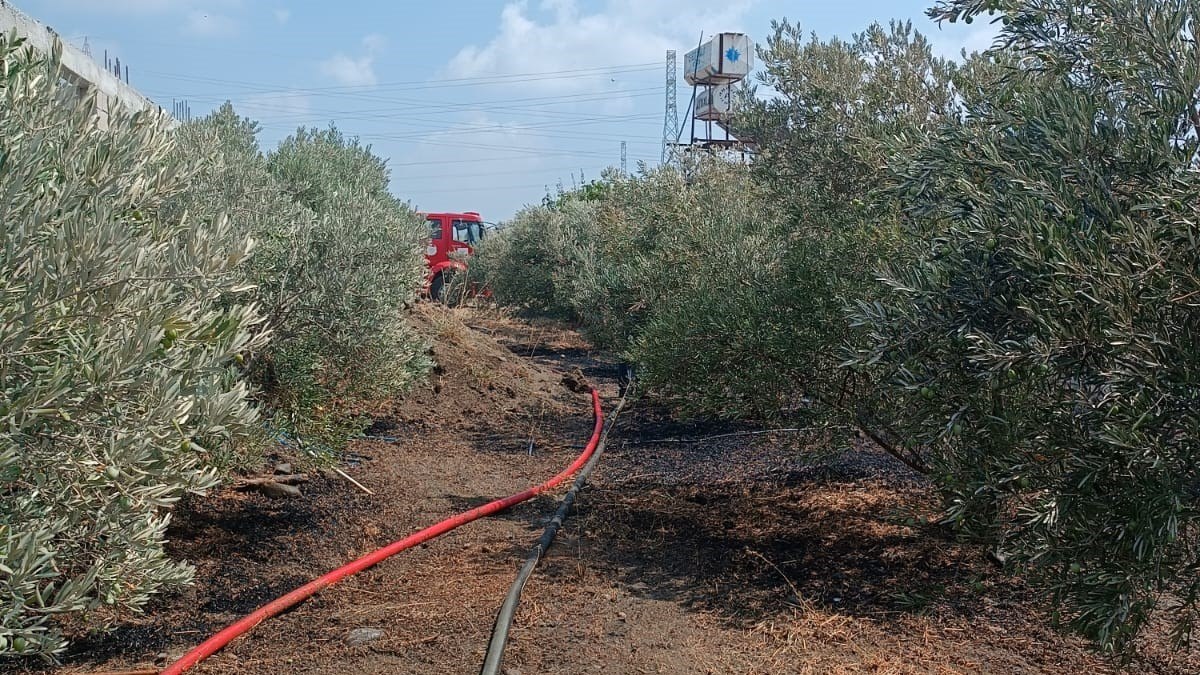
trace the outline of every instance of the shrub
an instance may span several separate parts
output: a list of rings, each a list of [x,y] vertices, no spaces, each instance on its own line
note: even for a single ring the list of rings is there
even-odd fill
[[[54,654],[65,647],[58,625],[68,614],[81,613],[95,625],[123,610],[138,610],[154,592],[187,582],[192,569],[165,557],[162,544],[171,505],[185,492],[201,492],[217,482],[216,468],[236,457],[239,439],[256,417],[233,367],[239,356],[260,346],[248,331],[259,319],[253,307],[242,304],[246,292],[237,268],[249,248],[222,217],[205,222],[186,215],[166,217],[161,207],[187,187],[191,170],[173,156],[171,136],[157,114],[110,114],[106,130],[95,127],[92,98],[79,99],[77,88],[60,83],[57,68],[18,48],[20,43],[0,36],[0,190],[3,194],[5,242],[0,254],[0,546],[0,654]]]
[[[765,336],[759,350],[777,372],[792,383],[790,392],[783,384],[761,390],[770,397],[762,404],[789,415],[803,411],[861,423],[864,411],[854,408],[854,392],[872,386],[862,375],[841,369],[841,344],[857,342],[861,336],[846,319],[846,308],[856,302],[872,302],[880,293],[876,280],[878,267],[893,256],[903,242],[898,201],[878,192],[882,166],[906,154],[944,118],[956,114],[953,64],[934,55],[927,40],[908,23],[874,24],[848,41],[806,36],[798,25],[779,21],[760,54],[764,69],[761,80],[780,95],[753,103],[738,116],[737,125],[762,148],[751,170],[783,224],[778,233],[787,243],[771,302],[761,305],[768,314],[759,322],[776,328]]]
[[[1194,36],[1200,9],[1193,1],[1103,0],[1086,4],[1047,0],[1001,3],[1007,70],[989,91],[971,92],[965,122],[948,123],[909,163],[897,163],[895,195],[910,204],[912,251],[885,274],[890,293],[878,304],[861,304],[856,319],[873,333],[873,344],[857,356],[858,366],[875,368],[887,386],[876,401],[909,447],[925,456],[948,503],[947,519],[969,534],[991,542],[1046,582],[1071,623],[1110,649],[1127,650],[1155,607],[1169,608],[1183,637],[1189,634],[1196,614],[1200,475],[1200,283],[1196,273],[1199,175],[1196,169],[1200,69]],[[951,20],[970,17],[997,3],[941,2],[934,15]]]
[[[879,296],[875,270],[901,245],[900,208],[893,198],[872,199],[882,167],[897,150],[883,141],[899,136],[914,146],[943,116],[956,114],[953,64],[934,56],[926,40],[906,24],[874,25],[850,42],[807,38],[797,26],[779,22],[761,55],[766,68],[763,81],[781,94],[771,100],[751,102],[734,124],[761,149],[749,168],[719,159],[687,160],[680,168],[649,171],[633,179],[612,178],[599,189],[589,190],[600,206],[574,223],[570,213],[546,209],[533,212],[560,235],[526,228],[507,241],[514,265],[495,267],[497,296],[502,302],[520,294],[527,307],[572,314],[596,344],[623,350],[640,364],[643,384],[682,411],[694,414],[764,418],[821,412],[838,414],[854,400],[845,392],[865,385],[841,369],[841,343],[859,339],[845,311],[853,302]],[[532,297],[554,298],[553,305],[539,304]],[[570,204],[571,193],[550,204]],[[511,286],[522,286],[519,294],[504,292]]]
[[[425,224],[387,192],[387,173],[381,160],[335,131],[299,131],[268,159],[258,150],[256,123],[238,116],[228,103],[208,117],[183,126],[179,132],[182,154],[205,158],[190,190],[175,201],[174,208],[232,213],[241,232],[257,241],[256,255],[241,268],[267,318],[264,326],[272,335],[271,343],[249,358],[247,369],[274,427],[315,442],[309,450],[333,447],[361,428],[353,412],[361,400],[400,391],[428,367],[424,343],[407,329],[401,311],[412,299],[423,272],[420,248]]]
[[[388,192],[389,177],[384,161],[353,139],[347,139],[333,127],[326,130],[301,130],[284,141],[268,158],[268,167],[295,200],[317,214],[305,265],[313,286],[296,300],[295,310],[307,316],[299,325],[297,345],[286,356],[305,364],[319,363],[318,380],[329,396],[345,404],[399,392],[428,370],[427,346],[408,326],[401,312],[413,302],[426,272],[422,255],[429,234],[424,219]],[[281,372],[306,377],[302,368],[291,367]]]
[[[601,253],[585,262],[578,277],[577,300],[597,309],[599,329],[639,364],[643,386],[685,413],[713,413],[731,417],[764,413],[768,407],[758,404],[771,395],[764,391],[779,381],[770,370],[776,367],[764,353],[764,343],[776,335],[774,302],[787,236],[781,236],[780,223],[745,167],[707,160],[682,172],[664,169],[617,186],[602,211]]]
[[[1127,652],[1155,610],[1167,610],[1181,639],[1190,637],[1200,593],[1200,278],[1197,274],[1200,177],[1200,61],[1196,57],[1200,5],[1193,0],[943,0],[930,13],[939,20],[968,20],[992,11],[1003,28],[996,49],[956,66],[933,56],[926,41],[907,25],[873,26],[850,41],[809,39],[785,20],[760,52],[775,98],[754,104],[734,122],[760,149],[749,172],[714,161],[654,171],[604,186],[592,219],[559,226],[569,237],[548,251],[530,237],[526,259],[543,260],[539,286],[575,315],[598,344],[622,350],[641,363],[643,383],[684,412],[757,417],[797,414],[811,407],[857,423],[907,464],[928,474],[946,500],[946,519],[966,537],[988,542],[1049,588],[1063,618],[1108,649]]]
[[[506,227],[482,242],[469,266],[469,275],[481,280],[490,290],[497,301],[538,314],[565,319],[576,318],[564,281],[563,271],[572,269],[577,255],[574,249],[580,235],[570,230],[571,226],[591,220],[596,206],[593,202],[569,199],[556,206],[527,207],[513,217]]]

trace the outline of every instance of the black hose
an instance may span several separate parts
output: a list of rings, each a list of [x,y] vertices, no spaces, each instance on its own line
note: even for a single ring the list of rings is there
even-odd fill
[[[607,437],[625,404],[626,399],[623,395],[601,436],[595,451],[583,467],[549,523],[530,552],[517,577],[510,588],[498,613],[480,675],[499,675],[508,636],[523,589],[541,558],[551,545],[581,490],[603,451]]]

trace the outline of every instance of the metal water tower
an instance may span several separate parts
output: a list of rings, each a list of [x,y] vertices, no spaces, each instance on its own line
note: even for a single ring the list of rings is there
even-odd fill
[[[689,84],[706,86],[735,83],[748,76],[753,66],[753,44],[747,35],[742,33],[720,33],[685,55],[685,79]]]
[[[684,79],[693,86],[691,125],[692,136],[688,145],[706,147],[731,147],[743,142],[731,136],[729,126],[734,110],[734,86],[749,75],[753,69],[754,42],[744,33],[724,32],[716,35],[687,53],[684,58]],[[714,123],[724,132],[724,138],[714,138],[712,127]],[[696,121],[703,122],[705,134],[701,137],[696,134]]]

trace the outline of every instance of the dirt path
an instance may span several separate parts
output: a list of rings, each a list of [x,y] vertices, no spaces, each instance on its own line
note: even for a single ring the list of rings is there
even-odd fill
[[[1100,673],[1120,670],[1047,627],[1025,587],[989,564],[978,549],[956,544],[922,520],[934,507],[922,482],[884,456],[864,447],[814,454],[840,441],[803,433],[731,436],[693,443],[682,440],[740,431],[726,425],[681,425],[641,402],[624,415],[577,511],[526,589],[506,656],[507,673]],[[183,505],[171,534],[171,552],[197,565],[197,584],[186,592],[159,600],[142,619],[103,637],[79,638],[63,669],[62,674],[162,665],[236,618],[317,575],[454,513],[524,488],[557,472],[577,454],[592,425],[587,397],[563,386],[563,375],[578,370],[601,389],[607,410],[616,402],[616,364],[561,327],[426,308],[420,324],[435,340],[439,369],[430,382],[405,399],[368,411],[378,421],[369,433],[387,440],[363,440],[349,447],[347,471],[377,494],[368,497],[334,474],[305,485],[303,499],[279,501],[234,490]],[[473,523],[344,582],[257,628],[194,672],[211,674],[476,673],[497,609],[527,550],[556,506],[556,498],[542,497],[498,517]],[[1160,659],[1141,663],[1130,672],[1199,673],[1196,662],[1169,664]]]

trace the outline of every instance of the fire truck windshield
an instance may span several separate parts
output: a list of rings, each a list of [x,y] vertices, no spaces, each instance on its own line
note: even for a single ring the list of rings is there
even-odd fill
[[[484,232],[482,223],[476,221],[456,220],[453,223],[453,232],[454,240],[472,245],[482,240],[484,236]]]

